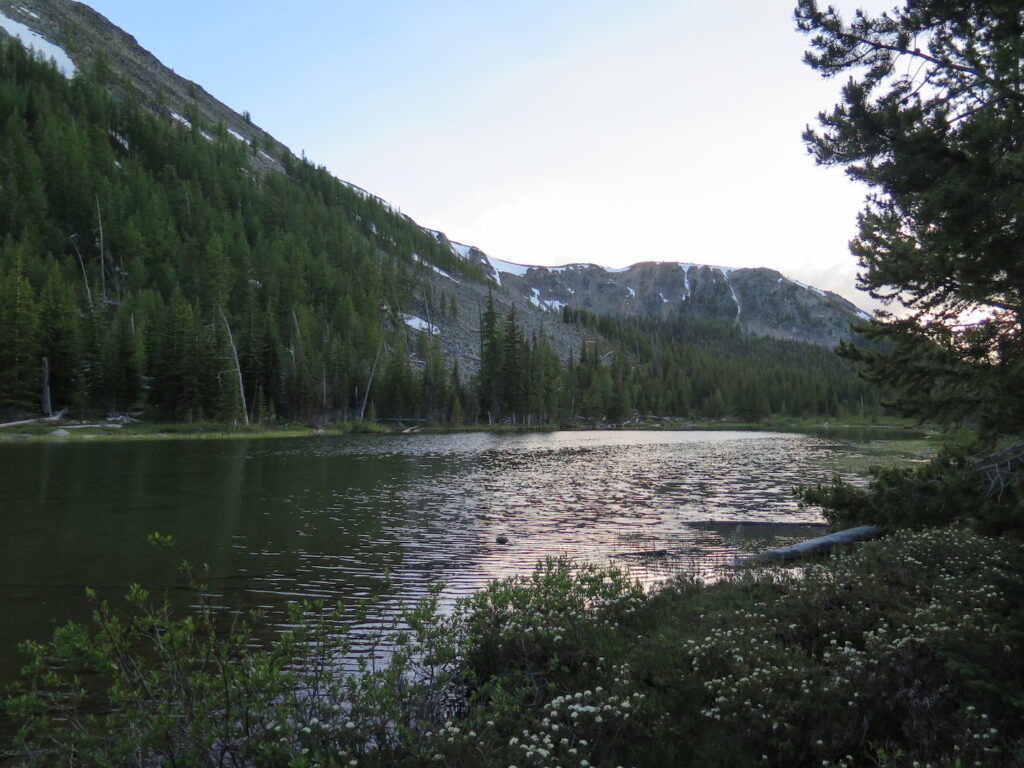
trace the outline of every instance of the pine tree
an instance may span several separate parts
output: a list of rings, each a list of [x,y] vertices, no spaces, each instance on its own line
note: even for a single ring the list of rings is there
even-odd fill
[[[524,420],[526,400],[526,377],[524,348],[525,344],[519,326],[515,307],[513,304],[505,320],[505,324],[501,337],[501,384],[500,388],[503,411],[510,415],[513,423]]]
[[[480,320],[480,367],[478,383],[480,411],[487,416],[488,421],[492,422],[500,416],[500,379],[502,367],[501,348],[493,296],[489,289],[486,306]]]
[[[35,294],[25,274],[22,255],[20,249],[16,251],[13,271],[0,280],[0,338],[3,342],[0,346],[0,409],[11,412],[21,411],[38,412],[41,404],[42,376],[38,307]]]
[[[103,404],[111,412],[123,412],[131,410],[138,404],[142,393],[142,381],[144,366],[143,335],[137,327],[131,303],[126,301],[119,305],[101,348],[101,365]]]
[[[80,319],[74,292],[70,284],[63,281],[59,270],[53,268],[43,288],[40,303],[40,352],[48,361],[50,396],[54,410],[65,407],[79,404],[83,396],[82,367],[82,345]]]
[[[192,368],[197,331],[193,309],[178,289],[155,322],[153,346],[153,357],[148,368],[151,381],[149,396],[151,405],[165,418],[175,419],[184,418],[195,406],[197,396],[194,372]]]
[[[800,29],[813,36],[805,61],[825,77],[848,77],[839,106],[819,116],[820,130],[807,129],[804,140],[819,163],[846,167],[848,175],[871,189],[851,250],[860,258],[860,284],[875,297],[901,304],[909,315],[882,314],[862,332],[872,347],[843,345],[843,354],[865,365],[868,376],[895,388],[895,407],[906,416],[953,421],[976,414],[992,435],[1024,431],[1024,214],[1021,158],[1024,153],[1024,24],[1019,3],[952,3],[941,0],[916,0],[877,17],[859,11],[848,21],[832,8],[821,10],[815,0],[800,0],[795,14]]]

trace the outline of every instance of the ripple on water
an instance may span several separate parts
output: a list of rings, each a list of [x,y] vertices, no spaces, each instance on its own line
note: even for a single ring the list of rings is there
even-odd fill
[[[682,570],[706,575],[735,554],[783,544],[815,534],[822,521],[814,511],[798,509],[790,489],[800,483],[827,482],[832,476],[825,459],[836,442],[798,434],[723,432],[641,432],[609,431],[503,435],[486,433],[402,436],[346,436],[270,441],[173,441],[165,443],[22,446],[0,447],[8,471],[9,556],[0,562],[0,584],[20,586],[0,606],[21,623],[0,627],[0,648],[17,663],[14,645],[23,637],[45,638],[56,621],[88,618],[80,596],[82,585],[100,586],[117,596],[134,580],[151,586],[180,585],[174,567],[179,557],[210,564],[209,582],[220,604],[248,608],[270,605],[283,625],[283,603],[309,597],[350,605],[376,597],[373,621],[384,621],[398,606],[423,596],[433,583],[445,582],[445,604],[500,577],[529,573],[540,558],[563,556],[604,564],[614,562],[648,583]],[[178,555],[155,554],[144,544],[146,534],[158,530],[179,540]],[[659,550],[666,556],[645,558],[641,553]]]
[[[445,582],[445,604],[479,589],[494,578],[529,573],[540,559],[563,556],[622,567],[649,584],[681,571],[707,576],[735,556],[819,534],[822,520],[814,511],[798,508],[791,491],[799,483],[828,481],[831,475],[822,458],[826,441],[801,435],[764,433],[575,432],[508,436],[482,434],[310,441],[309,455],[342,469],[358,457],[365,463],[387,465],[378,484],[336,484],[319,508],[304,506],[299,514],[315,533],[325,524],[343,530],[364,525],[367,513],[374,517],[374,533],[359,532],[356,546],[346,551],[298,552],[299,566],[289,591],[322,594],[334,588],[333,597],[351,600],[377,593],[386,567],[392,571],[389,593],[379,603],[382,614],[423,595],[432,583]]]

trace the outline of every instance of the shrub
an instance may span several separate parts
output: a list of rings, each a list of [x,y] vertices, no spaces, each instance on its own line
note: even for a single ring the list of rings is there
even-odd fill
[[[872,524],[890,528],[922,528],[946,525],[956,521],[973,523],[981,531],[992,534],[1024,530],[1024,496],[1019,478],[999,494],[986,493],[983,478],[974,468],[977,460],[967,446],[945,447],[934,459],[919,467],[875,467],[870,470],[871,480],[866,488],[856,487],[836,476],[831,485],[798,488],[797,495],[803,505],[821,506],[827,522],[834,527]]]
[[[143,766],[293,766],[390,765],[423,738],[421,724],[439,705],[435,692],[446,689],[448,664],[453,658],[445,632],[438,632],[437,591],[394,620],[396,625],[363,640],[369,647],[357,673],[347,673],[340,661],[352,652],[339,609],[308,601],[290,606],[289,629],[267,644],[256,632],[261,616],[220,615],[211,607],[205,588],[196,582],[200,603],[198,614],[175,618],[167,607],[135,584],[128,593],[129,614],[121,617],[104,602],[95,607],[92,629],[72,622],[58,629],[49,643],[23,643],[30,658],[22,682],[4,703],[8,714],[20,723],[14,746],[33,765]],[[390,662],[380,667],[372,663],[386,642]],[[421,662],[428,654],[432,660],[427,673]]]

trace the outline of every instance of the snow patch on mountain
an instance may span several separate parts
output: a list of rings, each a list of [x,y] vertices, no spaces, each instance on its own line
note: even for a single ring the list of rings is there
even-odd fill
[[[411,258],[416,263],[423,263],[437,274],[450,280],[458,284],[460,281],[447,272],[434,265],[424,261],[418,254],[413,253]]]
[[[109,134],[126,152],[130,152],[130,146],[126,138],[118,132],[111,130]]]
[[[451,246],[455,253],[456,253],[463,258],[469,258],[472,247],[461,243],[453,242],[452,241]]]
[[[525,275],[531,267],[526,265],[517,264],[505,261],[488,256],[487,260],[496,273],[506,273],[521,276]]]
[[[70,56],[59,46],[47,40],[27,26],[0,13],[0,26],[10,35],[18,39],[24,46],[33,50],[45,61],[53,60],[58,71],[69,79],[75,76],[77,70]],[[19,9],[35,19],[38,15],[19,7]]]
[[[440,332],[437,326],[431,324],[417,316],[404,314],[403,317],[405,324],[412,329],[425,332],[431,335],[438,335]]]
[[[727,273],[722,273],[726,275],[726,282],[730,290],[733,299],[736,305],[736,322],[739,322],[740,317],[741,313],[741,305],[734,288],[730,282],[729,282]]]
[[[807,290],[814,292],[823,297],[827,297],[827,292],[809,285],[803,283],[799,281],[790,279],[790,283],[791,282]]]

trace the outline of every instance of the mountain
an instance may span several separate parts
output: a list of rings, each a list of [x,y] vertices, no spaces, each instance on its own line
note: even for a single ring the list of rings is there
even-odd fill
[[[538,308],[556,310],[566,307],[586,310],[592,313],[651,317],[665,319],[678,316],[731,321],[747,332],[757,335],[830,346],[849,336],[851,322],[868,318],[865,313],[838,295],[816,289],[785,277],[777,271],[765,268],[749,269],[671,262],[645,262],[619,269],[610,269],[591,264],[572,264],[554,267],[525,266],[481,256],[481,261],[494,281]]]
[[[0,28],[31,46],[45,59],[55,56],[62,72],[69,76],[68,63],[79,73],[94,70],[98,64],[109,73],[100,75],[107,89],[119,100],[130,98],[149,111],[169,121],[177,121],[187,126],[196,118],[214,126],[222,123],[233,138],[250,143],[255,140],[258,150],[250,161],[255,165],[281,170],[283,157],[290,156],[295,159],[290,150],[256,125],[218,100],[197,83],[179,76],[139,45],[135,38],[112,23],[86,4],[72,0],[0,0]]]
[[[487,257],[481,250],[452,242],[453,249],[465,259],[480,262],[496,286],[540,310],[558,310],[564,306],[600,314],[622,314],[666,318],[680,314],[698,318],[734,320],[745,331],[759,335],[832,346],[849,335],[849,323],[867,315],[837,294],[817,290],[768,269],[733,269],[700,264],[648,261],[623,269],[610,269],[590,264],[572,264],[559,267],[525,266]],[[1,25],[11,34],[25,28],[38,37],[26,40],[48,57],[55,54],[86,69],[102,57],[115,76],[109,78],[108,87],[119,99],[130,95],[142,105],[167,120],[189,125],[197,117],[206,124],[223,125],[231,137],[258,147],[249,160],[256,166],[281,171],[283,162],[299,161],[286,146],[206,92],[201,85],[180,77],[149,53],[132,37],[83,3],[58,0],[43,3],[36,0],[0,0]],[[343,182],[367,197],[374,196],[353,184]]]
[[[171,71],[100,14],[72,0],[0,0],[0,182],[6,200],[0,214],[0,411],[14,414],[38,409],[40,381],[47,381],[48,401],[89,411],[141,409],[161,419],[300,418],[318,420],[359,417],[367,410],[388,418],[545,420],[630,413],[713,414],[772,412],[831,413],[843,405],[876,401],[828,351],[858,311],[837,297],[796,284],[775,272],[672,264],[639,264],[622,271],[586,265],[542,269],[504,263],[422,226],[371,193],[314,166],[202,89]],[[8,34],[34,49],[36,62]]]

